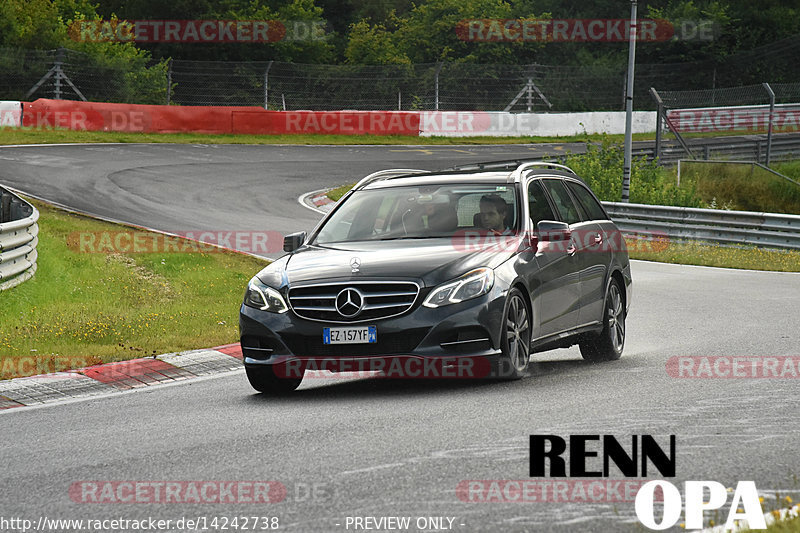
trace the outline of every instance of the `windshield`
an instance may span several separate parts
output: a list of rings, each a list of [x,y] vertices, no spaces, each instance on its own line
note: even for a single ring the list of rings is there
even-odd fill
[[[412,186],[356,191],[334,213],[317,234],[314,244],[326,244],[359,241],[453,237],[471,228],[498,234],[514,234],[517,230],[519,216],[514,184],[447,184],[443,185]]]

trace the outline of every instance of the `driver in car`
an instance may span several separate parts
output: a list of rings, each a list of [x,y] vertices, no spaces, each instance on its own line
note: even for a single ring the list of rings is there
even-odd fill
[[[506,219],[508,211],[508,206],[504,200],[499,196],[495,194],[481,196],[479,204],[480,209],[479,216],[480,227],[488,230],[496,235],[507,234],[510,232],[510,227],[506,224]]]

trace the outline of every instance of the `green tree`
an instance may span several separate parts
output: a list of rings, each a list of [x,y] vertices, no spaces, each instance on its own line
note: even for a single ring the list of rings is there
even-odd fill
[[[479,19],[499,19],[534,18],[533,12],[516,8],[502,0],[431,0],[417,5],[404,15],[390,14],[385,24],[363,20],[351,25],[345,54],[346,62],[361,63],[372,61],[391,63],[432,63],[440,61],[449,61],[479,63],[523,63],[532,59],[542,44],[534,42],[487,42],[471,41],[463,30],[472,21]]]

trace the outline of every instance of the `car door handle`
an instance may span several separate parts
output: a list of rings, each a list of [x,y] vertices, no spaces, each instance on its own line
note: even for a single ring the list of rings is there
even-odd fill
[[[598,233],[599,234],[596,234],[594,238],[593,245],[598,245],[602,244],[603,240],[602,234]]]
[[[577,250],[577,248],[573,242],[570,242],[570,243],[566,250],[566,253],[571,256],[574,256]]]

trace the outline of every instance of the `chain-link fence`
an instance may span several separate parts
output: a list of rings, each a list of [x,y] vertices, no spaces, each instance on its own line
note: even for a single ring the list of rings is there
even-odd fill
[[[666,109],[698,108],[703,107],[765,105],[770,104],[770,93],[768,88],[761,84],[711,89],[676,91],[662,90],[656,87]],[[800,82],[792,83],[768,83],[769,87],[774,91],[776,104],[800,103]]]
[[[89,56],[72,50],[37,51],[2,48],[0,52],[0,99],[31,100],[40,97],[128,103],[168,103],[176,105],[210,105],[255,106],[289,110],[306,109],[324,110],[357,109],[529,111],[592,111],[624,109],[625,65],[517,65],[446,63],[403,65],[330,65],[285,63],[276,61],[236,62],[174,60],[131,64],[128,59]],[[779,101],[798,101],[796,80],[800,78],[800,35],[716,62],[705,61],[674,64],[636,64],[634,108],[647,111],[657,107],[648,93],[650,87],[657,87],[666,101],[671,91],[692,91],[681,95],[683,106],[756,104],[769,102],[759,83],[770,79]]]
[[[254,105],[276,109],[304,109],[327,110],[335,109],[462,110],[574,110],[615,109],[621,107],[624,73],[601,68],[557,67],[542,65],[484,65],[453,63],[402,65],[315,65],[274,62],[208,62],[175,60],[171,64],[172,102],[182,105]]]
[[[47,51],[0,48],[0,100],[24,100],[44,98],[133,103],[165,103],[167,90],[166,64],[137,58],[134,62],[124,57],[92,56],[68,49],[51,50]]]

